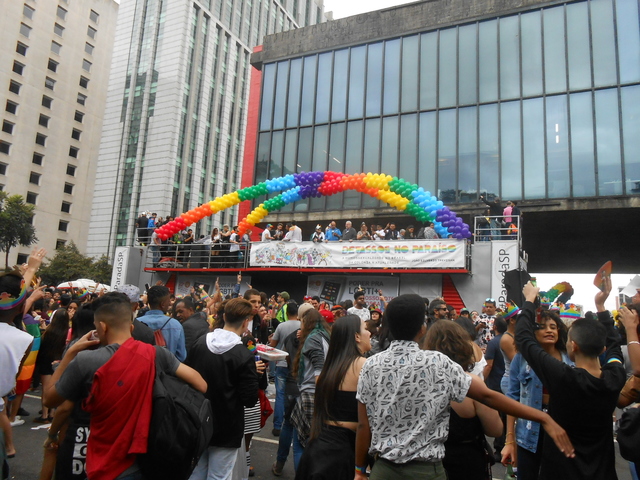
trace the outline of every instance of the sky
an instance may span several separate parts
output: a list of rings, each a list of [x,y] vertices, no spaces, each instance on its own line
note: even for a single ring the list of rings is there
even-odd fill
[[[337,19],[372,11],[378,10],[403,4],[415,2],[417,0],[324,0],[325,12],[333,11],[334,15],[334,19]]]

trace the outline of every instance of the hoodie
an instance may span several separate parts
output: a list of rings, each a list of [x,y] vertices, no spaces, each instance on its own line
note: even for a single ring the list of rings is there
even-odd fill
[[[255,365],[255,358],[243,344],[240,337],[233,332],[221,329],[217,329],[198,338],[189,352],[185,363],[200,373],[207,383],[208,387],[206,394],[211,403],[213,415],[213,434],[209,446],[228,448],[239,448],[244,434],[244,407],[253,407],[258,401],[258,375]]]

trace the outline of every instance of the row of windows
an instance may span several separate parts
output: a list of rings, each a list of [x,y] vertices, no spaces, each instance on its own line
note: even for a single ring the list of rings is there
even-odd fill
[[[40,153],[34,152],[32,158],[32,163],[39,166],[43,166],[44,155]],[[0,153],[9,154],[11,145],[10,143],[0,139]],[[71,164],[67,164],[66,173],[68,175],[74,177],[78,166]],[[6,175],[7,164],[0,162],[0,175]],[[72,192],[72,185],[71,190],[67,192],[65,188],[65,193],[73,193]],[[29,180],[33,183],[38,184],[33,181]],[[33,179],[37,179],[34,176]],[[38,175],[40,174],[34,173]],[[37,177],[39,180],[39,176]]]
[[[6,101],[5,111],[12,114],[17,115],[19,104],[10,100]],[[74,120],[79,123],[83,123],[84,113],[76,110],[74,116]],[[51,108],[52,99],[49,97],[43,96],[42,105],[47,108]],[[44,118],[48,122],[49,117],[41,114],[39,121],[40,125],[47,126],[42,124]]]
[[[36,205],[37,201],[38,193],[28,191],[26,197],[25,202],[29,204]],[[70,202],[62,201],[60,211],[63,213],[70,213],[72,204]]]

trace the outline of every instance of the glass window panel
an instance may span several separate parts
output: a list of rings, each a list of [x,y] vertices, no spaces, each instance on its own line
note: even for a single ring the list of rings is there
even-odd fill
[[[349,50],[340,50],[335,52],[334,61],[333,88],[332,94],[333,96],[332,110],[331,117],[332,121],[340,121],[345,120],[346,116],[347,86],[348,74],[349,54]]]
[[[345,172],[345,164],[344,155],[345,145],[346,123],[331,124],[331,131],[329,155],[329,165],[328,170],[336,172]],[[340,193],[326,198],[326,209],[340,209],[344,202],[344,197],[343,193]]]
[[[382,52],[383,47],[382,43],[368,45],[367,85],[366,100],[366,116],[373,116],[380,115],[381,109],[382,87]]]
[[[259,183],[264,181],[268,178],[267,176],[270,151],[270,141],[271,137],[270,133],[262,133],[259,135],[256,162],[256,182]]]
[[[400,77],[401,39],[390,40],[385,42],[384,75],[384,99],[383,114],[397,113],[399,109]]]
[[[485,105],[479,107],[479,164],[480,186],[480,193],[488,197],[499,195],[499,164],[498,105]]]
[[[414,111],[418,109],[418,70],[416,67],[419,60],[419,36],[415,35],[410,37],[405,37],[402,42],[402,92],[401,109],[403,112],[410,111]]]
[[[598,195],[602,196],[622,194],[622,179],[620,145],[619,113],[618,106],[618,93],[616,89],[595,91],[596,135],[598,174]]]
[[[284,127],[285,119],[286,105],[288,81],[289,63],[287,60],[282,62],[278,62],[277,67],[274,110],[273,121],[273,129],[280,129]]]
[[[479,90],[480,102],[486,102],[498,100],[498,52],[497,19],[479,23]]]
[[[500,19],[500,99],[516,98],[520,96],[520,72],[519,29],[519,16],[513,16]]]
[[[521,53],[524,60],[522,63],[522,84],[523,96],[541,95],[542,91],[542,52],[541,15],[540,11],[536,11],[521,15]]]
[[[294,129],[285,131],[285,144],[283,166],[283,175],[296,173],[296,160],[297,138],[297,130]],[[283,207],[282,211],[294,211],[294,204],[290,204]],[[296,208],[297,204],[295,204]]]
[[[433,195],[435,194],[436,179],[436,112],[420,113],[419,138],[419,159],[418,184]]]
[[[399,177],[400,177],[412,183],[416,177],[417,167],[417,114],[401,116],[400,158]]]
[[[616,9],[618,45],[620,72],[620,81],[624,83],[640,81],[640,31],[638,26],[640,24],[637,0],[616,0]]]
[[[284,145],[284,131],[279,131],[277,132],[273,132],[272,139],[270,160],[269,167],[269,178],[275,178],[283,175],[282,162],[283,153]]]
[[[316,94],[316,114],[315,119],[316,123],[324,123],[329,121],[330,94],[332,73],[332,51],[318,55],[318,68]]]
[[[625,178],[626,194],[636,194],[640,193],[640,135],[637,134],[640,132],[640,86],[621,88],[623,138],[623,142],[625,157]]]
[[[459,101],[460,105],[469,104],[477,103],[477,29],[476,24],[459,27],[459,34]]]
[[[365,136],[364,145],[363,172],[380,173],[379,161],[380,157],[380,136],[381,120],[377,117],[376,119],[365,120]],[[378,206],[378,200],[368,196],[365,196],[362,203],[364,208]]]
[[[364,114],[365,75],[366,53],[366,46],[351,48],[349,84],[349,93],[348,118],[362,118]]]
[[[297,167],[297,172],[307,172],[311,171],[312,146],[313,136],[313,132],[312,128],[309,127],[300,129],[298,146]]]
[[[326,125],[315,127],[314,136],[312,164],[312,171],[323,171],[327,170],[328,144],[328,126]],[[324,198],[310,198],[310,209],[316,210],[320,210],[324,208]]]
[[[595,176],[595,162],[594,149],[592,92],[570,94],[571,136],[572,168],[572,175],[573,197],[587,197],[596,195]]]
[[[263,79],[262,102],[260,128],[262,130],[267,130],[271,128],[272,123],[273,103],[277,64],[269,64],[264,66]]]
[[[523,101],[523,126],[524,176],[524,198],[529,199],[544,198],[546,193],[545,186],[545,148],[544,117],[544,107],[542,98],[538,98]]]
[[[398,172],[398,117],[388,117],[383,119],[382,130],[381,164],[381,172],[392,176],[396,176]]]
[[[287,127],[293,127],[298,125],[299,112],[301,87],[302,59],[299,58],[291,60],[290,69],[287,114]]]
[[[591,8],[591,19],[593,58],[594,86],[616,85],[617,81],[615,50],[615,41],[612,0],[593,0],[590,2]]]
[[[457,56],[457,28],[440,30],[439,67],[439,108],[455,106],[457,102],[457,64],[456,60]]]
[[[420,109],[432,109],[436,108],[437,98],[437,65],[438,43],[438,32],[432,32],[421,35],[420,86]]]
[[[547,174],[548,194],[549,198],[561,198],[570,196],[569,146],[569,136],[567,110],[567,99],[565,95],[557,96],[547,97],[546,101],[547,169]]]
[[[315,87],[316,82],[317,56],[304,57],[303,84],[302,89],[300,121],[300,125],[309,125],[313,123],[314,113]]]
[[[517,200],[522,198],[522,192],[521,179],[522,175],[521,156],[521,127],[520,102],[509,102],[501,104],[501,189],[502,197],[506,199],[513,199]]]
[[[565,37],[564,6],[552,8],[543,10],[544,34],[544,52],[545,74],[545,88],[547,93],[561,92],[566,91],[566,70]]]
[[[569,85],[571,90],[587,88],[591,88],[590,49],[588,7],[587,2],[577,3],[567,5],[567,35],[568,55],[569,77]]]
[[[477,169],[478,165],[477,148],[477,107],[469,107],[459,109],[458,128],[458,154],[459,170],[458,189],[460,197],[459,202],[474,202],[478,200],[477,189]]]
[[[444,110],[439,112],[438,157],[438,198],[446,203],[457,202],[456,193],[457,161],[456,154],[456,110]]]
[[[362,166],[363,129],[363,121],[354,121],[347,124],[347,139],[345,159],[345,170],[349,173],[358,173],[363,171]],[[346,191],[344,194],[344,208],[360,208],[362,194],[356,191]]]

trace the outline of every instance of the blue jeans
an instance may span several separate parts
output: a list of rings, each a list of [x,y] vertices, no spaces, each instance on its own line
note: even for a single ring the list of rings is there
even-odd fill
[[[152,245],[150,248],[152,252],[152,256],[153,266],[156,266],[159,261],[161,257],[159,249],[160,247],[156,245]]]
[[[285,418],[282,425],[276,459],[283,464],[286,463],[292,442],[293,442],[294,469],[297,470],[301,458],[304,450],[299,440],[296,430],[287,418]]]
[[[490,221],[492,240],[499,240],[501,239],[500,226],[498,219],[494,218],[493,217]]]
[[[274,412],[274,429],[281,430],[283,422],[285,407],[285,395],[286,383],[289,373],[288,367],[282,367],[276,366],[275,371],[275,378],[276,398]]]

